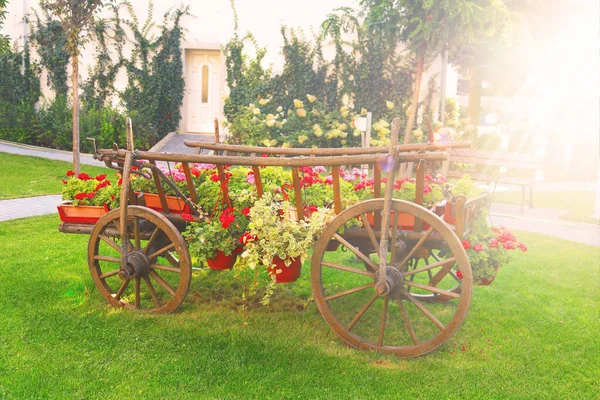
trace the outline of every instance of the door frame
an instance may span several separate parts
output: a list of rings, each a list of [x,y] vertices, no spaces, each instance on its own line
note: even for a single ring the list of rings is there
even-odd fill
[[[179,126],[179,132],[188,133],[188,109],[189,99],[188,86],[190,70],[190,58],[193,53],[200,51],[219,52],[219,66],[220,70],[219,87],[212,87],[213,90],[217,90],[221,93],[224,93],[226,89],[226,80],[225,57],[220,44],[216,43],[205,43],[203,44],[182,42],[182,54],[183,70],[185,82],[184,99],[181,108],[181,118]],[[218,96],[218,104],[217,104],[219,111],[217,117],[219,121],[219,126],[221,126],[223,118],[223,109],[224,103],[222,96]]]

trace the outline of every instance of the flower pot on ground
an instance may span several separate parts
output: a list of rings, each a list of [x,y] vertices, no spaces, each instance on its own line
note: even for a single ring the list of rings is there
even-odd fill
[[[179,214],[186,213],[190,213],[190,209],[188,205],[180,198],[173,196],[165,195],[165,200],[166,198],[168,208],[170,213]],[[158,194],[150,193],[136,193],[136,195],[142,195],[146,206],[147,207],[160,212],[164,212],[160,199],[160,197]]]
[[[219,270],[225,270],[232,269],[233,265],[234,265],[237,258],[238,252],[235,251],[228,255],[226,255],[223,251],[217,250],[215,257],[207,259],[206,260],[207,265],[212,269]]]
[[[291,263],[286,266],[286,261],[276,256],[273,259],[273,265],[267,269],[270,276],[274,277],[276,283],[288,283],[296,281],[300,277],[302,264],[301,260],[299,257],[287,260]]]

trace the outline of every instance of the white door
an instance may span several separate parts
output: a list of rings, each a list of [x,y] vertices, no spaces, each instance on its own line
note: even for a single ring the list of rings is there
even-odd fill
[[[220,55],[219,51],[189,51],[187,59],[188,78],[187,81],[187,131],[195,133],[214,133],[214,118],[218,118],[220,114]]]

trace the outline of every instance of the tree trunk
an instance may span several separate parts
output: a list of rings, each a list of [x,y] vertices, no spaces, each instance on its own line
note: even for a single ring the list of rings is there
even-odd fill
[[[80,174],[80,156],[79,151],[80,151],[79,128],[79,109],[78,86],[78,56],[76,55],[72,57],[72,87],[73,99],[72,122],[73,144],[73,171]]]
[[[424,56],[418,56],[417,63],[417,67],[415,81],[415,86],[413,91],[413,95],[409,117],[406,127],[404,140],[404,144],[409,144],[410,142],[413,127],[417,112],[419,97],[421,83],[424,64]]]
[[[479,125],[480,114],[480,110],[482,79],[481,72],[479,68],[475,67],[471,69],[469,86],[468,103],[468,115],[472,124],[476,126]]]

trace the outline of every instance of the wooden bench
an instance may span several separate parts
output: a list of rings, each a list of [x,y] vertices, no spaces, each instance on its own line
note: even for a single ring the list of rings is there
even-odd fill
[[[536,181],[536,172],[543,169],[543,157],[529,154],[479,150],[471,149],[456,148],[448,150],[448,159],[443,163],[441,173],[448,178],[460,178],[467,173],[475,181],[491,183],[491,194],[493,195],[498,183],[520,186],[522,194],[521,210],[526,202],[533,208],[532,193],[533,185]],[[527,200],[525,193],[526,186],[530,192]]]

